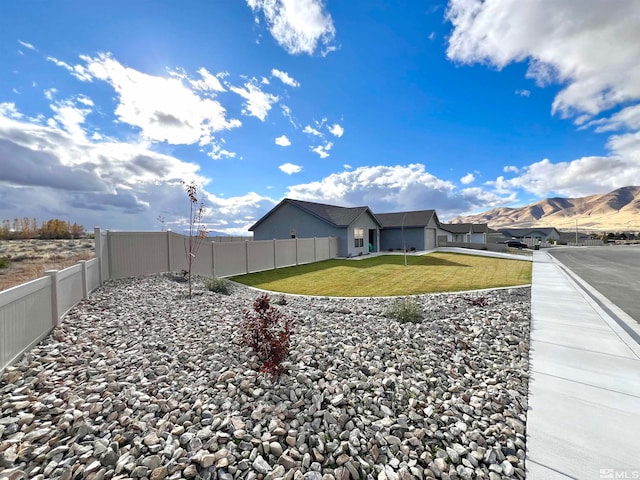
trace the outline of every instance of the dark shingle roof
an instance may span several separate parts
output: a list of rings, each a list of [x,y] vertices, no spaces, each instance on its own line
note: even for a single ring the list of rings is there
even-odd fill
[[[482,224],[459,223],[461,224],[441,224],[441,228],[451,233],[463,234],[464,233],[488,233],[488,224]]]
[[[376,216],[384,228],[399,228],[403,226],[407,228],[423,227],[427,226],[432,217],[435,216],[435,210],[421,210],[419,211],[414,211],[376,214]],[[436,222],[439,223],[436,215]]]
[[[284,200],[299,207],[337,227],[344,227],[348,226],[361,215],[370,209],[366,206],[356,207],[343,207],[304,201],[289,199]],[[375,219],[376,217],[371,214]]]
[[[522,228],[500,229],[497,230],[504,236],[519,238],[523,238],[528,236],[535,232],[541,233],[547,236],[551,234],[554,230],[557,233],[559,233],[555,227],[547,228],[544,227],[540,228]]]
[[[304,201],[285,198],[285,199],[248,229],[252,231],[269,216],[272,212],[276,210],[285,203],[289,203],[322,220],[336,227],[347,227],[360,216],[367,211],[377,223],[381,225],[376,216],[371,212],[369,208],[365,206],[359,207],[343,207],[325,204]]]

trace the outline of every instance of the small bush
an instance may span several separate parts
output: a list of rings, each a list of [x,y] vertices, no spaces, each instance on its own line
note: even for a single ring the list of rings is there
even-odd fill
[[[474,306],[483,307],[487,306],[488,303],[486,298],[482,296],[478,297],[468,298],[466,300],[472,305]]]
[[[284,296],[285,295],[281,295],[279,298],[273,301],[276,305],[285,306],[283,305],[287,305],[288,302]]]
[[[228,295],[230,294],[230,286],[228,281],[218,278],[214,277],[208,279],[205,284],[207,290],[217,293]]]
[[[2,257],[0,257],[0,269],[4,269],[9,268],[10,264],[10,261],[8,257],[4,256]]]
[[[422,309],[414,299],[397,299],[386,312],[386,316],[394,319],[401,323],[405,323],[409,322],[414,323],[420,323],[424,317],[424,313]]]
[[[279,377],[284,371],[282,364],[288,355],[294,323],[292,319],[285,319],[277,309],[271,305],[268,294],[263,294],[254,301],[253,311],[247,310],[243,311],[243,319],[240,324],[240,340],[242,344],[252,349],[262,363],[260,372],[268,373],[273,377]]]

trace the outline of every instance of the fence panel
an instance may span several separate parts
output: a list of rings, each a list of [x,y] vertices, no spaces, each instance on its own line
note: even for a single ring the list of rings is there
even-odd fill
[[[117,278],[163,272],[169,272],[167,232],[109,232],[108,239],[110,262],[109,261],[110,278]]]
[[[317,261],[325,260],[330,258],[330,238],[317,238],[315,248],[316,252],[315,257]]]
[[[248,272],[256,272],[275,268],[275,244],[273,240],[265,240],[263,241],[244,242],[247,246],[247,258]]]
[[[275,241],[275,268],[279,268],[289,266],[295,266],[297,263],[297,239],[284,239]]]
[[[94,290],[99,287],[101,283],[100,280],[99,259],[97,257],[86,262],[87,268],[87,285],[89,292]]]
[[[84,291],[82,271],[82,265],[78,264],[58,272],[58,283],[57,290],[58,300],[57,304],[58,310],[58,317],[62,316],[66,313],[77,303],[84,298]]]
[[[214,252],[214,274],[219,277],[226,277],[235,275],[239,275],[247,273],[246,242],[226,242],[224,243],[214,243],[212,249]]]
[[[297,258],[298,264],[313,263],[315,260],[315,238],[299,238],[298,241],[298,249]]]
[[[0,292],[0,371],[35,345],[51,331],[53,327],[52,296],[52,281],[50,277],[43,277],[38,279]]]

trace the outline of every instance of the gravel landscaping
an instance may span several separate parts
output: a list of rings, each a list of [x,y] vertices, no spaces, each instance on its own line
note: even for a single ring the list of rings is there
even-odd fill
[[[163,275],[110,281],[69,312],[60,327],[0,377],[0,478],[75,479],[139,478],[144,479],[358,479],[422,479],[525,478],[525,433],[527,402],[530,295],[529,287],[468,293],[415,296],[426,314],[422,323],[400,323],[385,316],[394,298],[340,298],[288,296],[280,312],[296,321],[286,373],[277,381],[257,372],[258,362],[238,341],[237,325],[244,309],[250,309],[258,293],[244,286],[234,286],[229,296],[207,292],[199,278],[193,300],[186,299],[186,285]]]

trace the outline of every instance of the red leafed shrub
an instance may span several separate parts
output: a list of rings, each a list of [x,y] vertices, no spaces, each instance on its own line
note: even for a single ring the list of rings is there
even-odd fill
[[[268,294],[263,294],[255,300],[252,311],[248,310],[243,311],[243,319],[240,324],[240,338],[242,344],[252,349],[262,363],[260,371],[277,377],[285,371],[282,364],[288,355],[294,320],[284,318],[281,312],[271,305]]]

